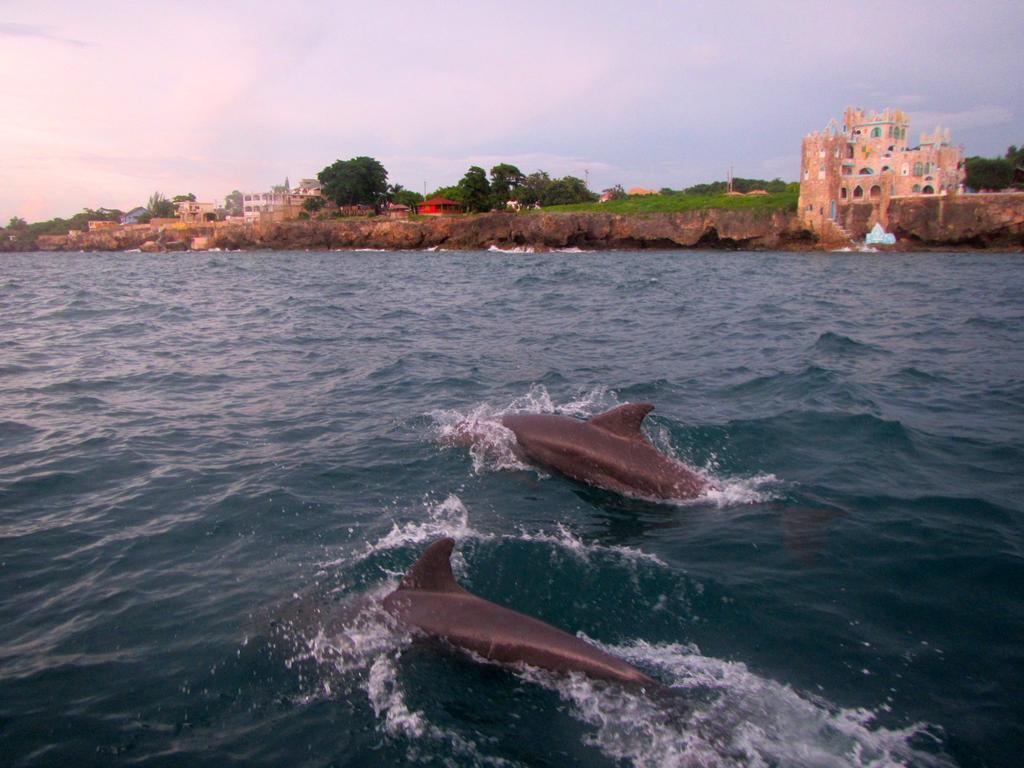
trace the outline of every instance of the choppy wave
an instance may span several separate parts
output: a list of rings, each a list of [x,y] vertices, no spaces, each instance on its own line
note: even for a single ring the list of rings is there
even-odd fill
[[[877,725],[878,711],[844,709],[751,672],[744,664],[704,656],[694,645],[652,644],[640,640],[618,645],[605,645],[586,638],[608,652],[658,674],[678,696],[667,700],[596,683],[581,676],[558,677],[534,670],[527,675],[538,684],[552,687],[573,709],[574,714],[596,730],[586,738],[608,756],[639,766],[746,766],[755,765],[816,766],[948,766],[953,764],[936,749],[939,737],[934,727],[921,723],[895,730]]]
[[[640,637],[616,644],[604,644],[579,633],[584,640],[649,672],[667,686],[667,693],[633,691],[577,674],[559,675],[528,667],[505,667],[510,674],[527,683],[555,692],[569,707],[570,714],[583,726],[581,741],[610,758],[638,766],[746,766],[755,765],[880,767],[906,765],[945,767],[953,764],[941,751],[942,732],[924,722],[893,730],[877,722],[887,709],[845,709],[751,671],[745,664],[706,656],[693,644],[652,643]],[[442,744],[454,755],[477,764],[510,765],[515,763],[490,752],[471,727],[432,722],[430,714],[411,705],[400,661],[414,638],[399,629],[380,608],[379,599],[396,585],[396,574],[384,573],[385,580],[365,609],[326,637],[322,624],[309,627],[290,660],[313,660],[320,666],[322,679],[317,696],[331,696],[331,679],[338,674],[358,675],[381,733],[406,745],[408,758],[418,759],[422,743]],[[420,548],[438,536],[460,535],[485,541],[495,538],[475,531],[469,523],[469,513],[458,497],[452,496],[427,509],[428,520],[397,527],[370,546],[357,559],[395,549]],[[552,532],[522,532],[512,538],[531,547],[556,547],[591,570],[606,568],[608,554],[622,558],[623,565],[669,569],[659,558],[630,547],[609,547],[584,541],[560,525]],[[492,664],[466,652],[467,663]]]
[[[527,253],[534,253],[535,251],[534,246],[514,246],[510,248],[502,248],[496,245],[491,245],[487,250],[491,252],[514,254]]]
[[[275,765],[496,763],[598,765],[941,764],[942,749],[966,768],[1016,766],[1024,746],[1020,662],[1024,399],[1023,261],[1002,254],[840,256],[682,251],[617,253],[352,253],[4,254],[0,293],[0,749],[5,764],[105,762]],[[445,534],[460,541],[453,565],[467,589],[601,642],[674,688],[668,699],[625,699],[612,687],[551,677],[540,679],[413,643],[374,606],[428,543]],[[678,506],[620,497],[518,464],[498,420],[509,409],[587,418],[624,401],[654,401],[644,432],[659,450],[706,474],[714,488],[703,498]],[[294,641],[279,648],[248,629],[259,613],[280,603]],[[484,446],[451,447],[451,426],[469,417],[493,429]]]

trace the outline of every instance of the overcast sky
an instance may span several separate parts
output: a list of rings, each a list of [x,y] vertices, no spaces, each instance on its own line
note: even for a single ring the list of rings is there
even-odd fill
[[[153,190],[221,201],[230,190],[258,191],[285,180],[311,176],[336,159],[370,154],[386,165],[390,181],[418,191],[456,182],[469,166],[510,162],[524,170],[588,176],[593,190],[614,185],[674,188],[724,177],[730,165],[737,176],[797,179],[801,136],[840,116],[846,104],[875,109],[893,106],[911,112],[913,137],[942,123],[970,154],[1001,155],[1009,144],[1024,144],[1024,4],[1023,0],[803,2],[624,2],[442,1],[280,2],[217,0],[105,2],[0,0],[0,225],[16,214],[33,221],[102,206],[125,209],[144,204]]]

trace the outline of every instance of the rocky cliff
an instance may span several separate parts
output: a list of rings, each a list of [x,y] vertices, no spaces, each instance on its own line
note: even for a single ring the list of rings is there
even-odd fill
[[[210,245],[223,248],[294,248],[473,249],[531,247],[540,250],[576,247],[590,249],[622,249],[708,247],[755,249],[776,249],[807,241],[808,236],[789,212],[695,211],[683,213],[623,216],[597,213],[558,214],[531,214],[495,213],[462,217],[443,217],[412,221],[368,219],[319,222],[293,222],[264,226],[218,228],[211,237]]]
[[[545,250],[575,247],[589,249],[626,249],[698,247],[748,249],[784,249],[792,247],[813,247],[813,237],[800,226],[792,212],[706,210],[671,214],[617,215],[598,213],[551,214],[490,213],[481,215],[399,220],[368,218],[241,225],[223,223],[190,227],[167,227],[160,229],[139,226],[45,239],[36,244],[43,250],[131,250],[158,251],[208,248],[235,249],[328,249],[375,248],[392,250],[433,248],[477,250],[495,247],[505,249],[524,247]]]
[[[1024,245],[1024,194],[1008,193],[952,196],[906,197],[892,199],[888,211],[889,229],[908,245],[918,244],[937,247],[948,246],[963,246],[981,248],[1019,248]]]
[[[593,249],[703,248],[758,250],[809,250],[835,247],[803,228],[794,212],[714,209],[672,213],[625,215],[599,213],[500,213],[407,220],[367,218],[243,225],[222,223],[184,227],[176,224],[159,228],[140,225],[111,230],[41,238],[33,245],[40,250],[126,251],[136,249],[155,252],[195,249],[380,249],[393,250],[434,248],[464,250],[531,248],[539,251],[570,248]],[[888,205],[887,228],[899,237],[898,249],[964,247],[1015,249],[1024,247],[1024,194],[893,198]],[[879,218],[879,207],[869,202],[840,207],[849,232],[859,238]],[[34,244],[2,241],[0,250],[27,250]]]

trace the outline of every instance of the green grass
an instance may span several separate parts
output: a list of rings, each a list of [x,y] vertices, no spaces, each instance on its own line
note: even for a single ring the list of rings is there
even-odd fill
[[[553,213],[588,212],[597,212],[621,214],[668,213],[707,209],[750,210],[769,212],[777,210],[796,211],[799,192],[795,191],[784,191],[761,196],[695,195],[684,194],[633,196],[604,203],[588,203],[554,206],[531,212]]]

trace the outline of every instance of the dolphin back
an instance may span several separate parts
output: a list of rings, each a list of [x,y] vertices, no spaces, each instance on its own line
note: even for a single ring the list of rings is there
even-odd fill
[[[398,589],[384,599],[384,608],[401,622],[499,663],[526,664],[559,672],[582,672],[591,676],[644,687],[657,685],[652,679],[635,667],[547,623],[488,601],[465,590],[455,582],[449,560],[455,540],[446,538],[433,543],[409,570]]]

